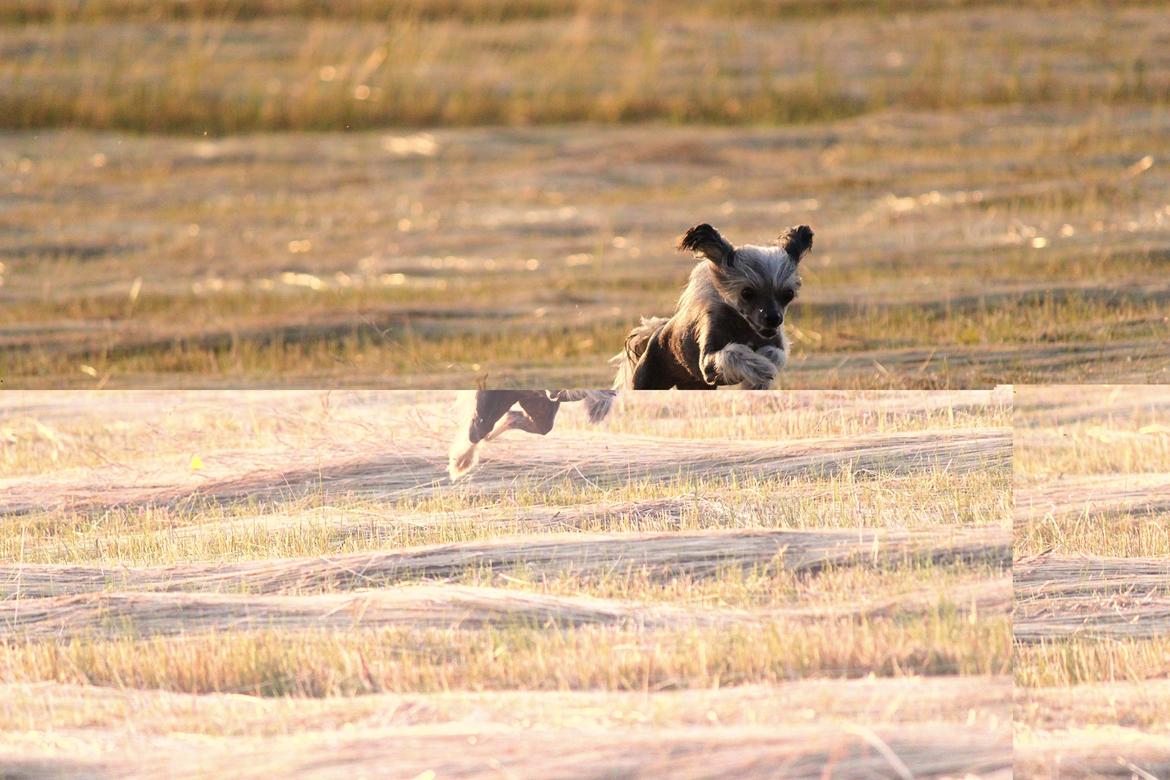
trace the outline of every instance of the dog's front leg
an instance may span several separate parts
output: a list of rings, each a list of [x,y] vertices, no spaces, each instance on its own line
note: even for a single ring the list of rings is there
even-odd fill
[[[711,355],[705,356],[702,362],[705,380],[712,376],[717,380],[711,384],[740,385],[745,389],[769,389],[775,380],[778,370],[777,365],[769,358],[740,343],[732,343]]]
[[[761,347],[756,350],[757,354],[762,356],[775,366],[778,372],[786,368],[788,357],[787,349],[768,344]]]

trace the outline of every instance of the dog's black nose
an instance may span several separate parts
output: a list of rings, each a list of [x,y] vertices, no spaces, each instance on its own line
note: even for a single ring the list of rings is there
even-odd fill
[[[780,325],[782,321],[782,316],[778,314],[769,314],[765,316],[765,325],[770,328],[774,329]]]

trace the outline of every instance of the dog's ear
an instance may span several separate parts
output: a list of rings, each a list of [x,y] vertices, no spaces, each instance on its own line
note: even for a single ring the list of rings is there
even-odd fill
[[[812,248],[814,233],[808,225],[798,225],[785,230],[778,238],[778,244],[789,256],[794,263],[798,263],[805,254]]]
[[[734,256],[734,247],[713,227],[709,224],[703,223],[689,229],[681,239],[678,245],[679,250],[690,250],[721,266],[730,266]]]

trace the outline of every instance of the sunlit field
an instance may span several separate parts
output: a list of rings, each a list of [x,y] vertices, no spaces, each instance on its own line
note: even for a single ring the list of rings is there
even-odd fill
[[[1170,462],[1170,391],[1130,386],[1015,388],[1015,595],[1016,777],[1162,777],[1170,773],[1170,688],[1166,681],[1170,660]]]
[[[771,241],[784,226],[808,222],[817,234],[788,324],[795,354],[781,387],[989,387],[999,382],[1170,381],[1169,302],[1170,7],[1162,3],[705,1],[697,3],[560,0],[378,0],[332,3],[303,0],[95,1],[13,0],[0,9],[0,375],[4,387],[381,386],[385,387],[596,386],[612,381],[608,360],[639,316],[669,313],[692,263],[672,248],[687,226],[707,220],[738,243]]]
[[[784,766],[789,777],[1011,776],[1011,395],[1003,390],[937,393],[633,394],[621,397],[609,419],[597,426],[568,404],[548,438],[510,432],[484,450],[479,467],[456,485],[446,478],[447,445],[456,428],[453,392],[9,392],[1,395],[0,578],[0,772],[33,775],[379,774],[388,766],[404,777],[572,776],[661,777],[692,773],[698,758],[712,777],[757,777]]]

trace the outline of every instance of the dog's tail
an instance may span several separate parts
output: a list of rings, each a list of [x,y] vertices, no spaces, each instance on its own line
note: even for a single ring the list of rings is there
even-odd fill
[[[615,390],[560,390],[546,392],[551,401],[571,402],[584,401],[585,406],[589,421],[596,424],[604,420],[611,410],[617,394]]]
[[[616,390],[592,390],[587,392],[584,402],[589,421],[595,424],[599,423],[606,418],[612,408],[616,398]]]
[[[478,449],[481,441],[471,441],[471,429],[477,413],[477,402],[476,391],[461,391],[458,396],[456,405],[457,429],[449,451],[448,473],[453,483],[472,470],[478,461]]]
[[[633,389],[633,382],[634,372],[640,359],[654,335],[668,322],[668,318],[660,317],[642,318],[639,325],[632,329],[627,337],[623,351],[611,358],[610,363],[618,368],[613,386],[613,390]]]

